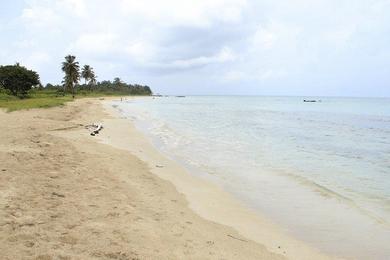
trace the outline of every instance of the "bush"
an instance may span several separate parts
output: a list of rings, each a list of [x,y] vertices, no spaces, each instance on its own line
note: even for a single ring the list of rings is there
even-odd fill
[[[65,92],[64,89],[60,88],[58,89],[57,89],[56,94],[57,98],[59,96],[65,96]]]
[[[40,83],[39,79],[39,75],[35,71],[29,70],[24,67],[18,64],[15,65],[0,66],[0,86],[3,88],[8,90],[12,95],[21,97],[25,97],[30,89],[34,86],[38,86]]]

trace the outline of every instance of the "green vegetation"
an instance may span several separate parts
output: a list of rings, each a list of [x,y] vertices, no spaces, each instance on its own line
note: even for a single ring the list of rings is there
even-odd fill
[[[104,93],[110,95],[151,95],[152,92],[149,86],[145,86],[136,84],[129,84],[122,82],[120,78],[115,78],[113,82],[109,81],[101,81],[94,85],[88,84],[90,85],[78,85],[76,88],[78,93],[82,94],[83,93],[88,92],[88,94],[95,94]]]
[[[76,93],[83,96],[120,95],[151,95],[152,92],[149,86],[144,86],[136,84],[128,84],[124,82],[118,77],[114,78],[113,82],[105,80],[101,82],[97,82],[95,73],[90,65],[84,65],[80,75],[79,68],[79,64],[76,60],[75,56],[69,55],[65,57],[65,62],[62,63],[62,69],[65,74],[64,79],[64,84],[65,88],[59,85],[46,84],[46,89],[56,89],[60,93],[64,88],[66,92],[71,92],[74,97]],[[84,84],[77,84],[81,76],[85,82]]]
[[[18,96],[22,98],[26,96],[28,91],[34,86],[40,85],[39,77],[38,73],[34,71],[26,69],[25,67],[21,66],[18,63],[15,65],[0,66],[0,88],[7,90],[11,95]]]
[[[13,111],[22,109],[41,108],[45,108],[62,105],[74,99],[77,94],[80,97],[124,96],[133,95],[152,95],[150,87],[137,84],[127,84],[117,77],[113,81],[105,80],[97,82],[95,74],[92,67],[88,65],[84,65],[80,73],[80,68],[75,56],[68,55],[62,63],[62,70],[65,74],[62,85],[55,85],[48,83],[44,88],[40,82],[38,73],[28,69],[18,64],[14,65],[0,66],[0,108],[4,108],[8,111]],[[84,84],[78,84],[81,76],[84,80]]]
[[[28,97],[22,99],[18,97],[6,94],[4,91],[0,91],[0,108],[5,108],[8,112],[25,109],[40,108],[46,108],[63,105],[67,102],[72,100],[72,97],[68,95],[64,96],[58,96],[56,92],[44,90],[32,90],[28,92]]]
[[[96,77],[92,67],[88,65],[84,65],[84,66],[81,73],[81,77],[84,78],[85,82],[86,85],[87,83],[88,80],[88,85],[92,86],[96,84]]]
[[[62,70],[65,74],[64,79],[64,85],[66,90],[72,92],[72,97],[74,98],[75,96],[74,87],[78,82],[80,78],[79,65],[79,63],[75,61],[76,57],[72,55],[65,56],[65,60],[62,64]]]

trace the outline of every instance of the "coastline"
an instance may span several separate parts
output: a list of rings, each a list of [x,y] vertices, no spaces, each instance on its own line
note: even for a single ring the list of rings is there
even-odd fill
[[[222,259],[328,259],[328,257],[307,245],[288,236],[276,226],[247,209],[221,190],[207,182],[193,177],[177,164],[160,154],[128,119],[121,118],[109,104],[107,100],[81,99],[61,107],[7,113],[0,111],[2,137],[0,145],[1,172],[0,193],[0,205],[3,209],[0,220],[0,248],[4,259],[153,259]],[[97,121],[103,122],[104,129],[97,137],[91,137],[84,126]]]
[[[322,253],[318,250],[301,241],[294,238],[279,226],[260,214],[246,207],[242,203],[220,188],[208,181],[195,176],[191,174],[183,167],[178,163],[161,153],[141,131],[137,129],[131,119],[123,118],[118,110],[112,106],[111,101],[103,101],[102,103],[106,112],[110,114],[114,119],[105,119],[106,125],[111,129],[106,129],[108,134],[100,138],[101,142],[108,144],[121,149],[128,150],[150,166],[151,172],[159,177],[172,183],[180,194],[183,194],[188,202],[189,208],[204,219],[234,228],[244,237],[263,245],[272,252],[286,256],[289,259],[336,259],[336,257],[331,257]]]
[[[375,116],[380,110],[372,111],[372,116],[362,116],[358,123],[357,116],[347,113],[349,107],[357,104],[355,100],[333,99],[325,100],[316,113],[300,102],[299,98],[265,97],[237,97],[190,96],[185,99],[169,98],[139,98],[125,102],[112,101],[113,106],[118,109],[123,117],[127,117],[157,150],[186,169],[191,175],[215,184],[245,206],[275,223],[293,237],[329,255],[354,259],[388,259],[390,252],[386,242],[389,238],[386,196],[388,183],[382,173],[386,173],[386,161],[380,159],[386,157],[387,130],[386,123],[388,116]],[[372,100],[360,99],[361,109],[354,111],[357,115],[372,104]],[[335,103],[345,103],[345,109],[338,114],[331,112]],[[359,144],[358,148],[354,145],[362,136],[366,137]],[[383,218],[375,218],[375,208]]]

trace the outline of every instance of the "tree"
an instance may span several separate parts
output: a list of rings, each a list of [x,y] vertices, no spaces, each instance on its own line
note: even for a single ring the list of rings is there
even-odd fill
[[[95,82],[96,82],[96,77],[92,67],[88,65],[84,65],[84,66],[81,73],[82,78],[86,79],[85,80],[85,83],[86,85],[88,80],[90,85]]]
[[[85,82],[85,86],[87,83],[88,80],[89,89],[91,90],[92,89],[92,85],[95,85],[96,83],[96,77],[92,67],[88,65],[84,65],[84,66],[81,73],[82,78],[84,78]]]
[[[124,82],[118,77],[114,78],[112,86],[112,87],[114,90],[119,91],[124,90],[125,87],[126,89],[127,84]]]
[[[95,72],[93,72],[90,78],[90,84],[92,85],[96,85],[97,81],[97,77],[96,76],[94,73]]]
[[[119,77],[115,77],[113,81],[113,84],[119,86],[122,82],[120,78]]]
[[[55,86],[53,84],[49,83],[47,83],[45,87],[45,89],[55,89]]]
[[[92,69],[91,68],[89,65],[84,65],[84,67],[82,69],[81,73],[81,77],[84,78],[85,82],[86,85],[87,82],[90,78]]]
[[[40,84],[39,76],[37,72],[28,69],[18,64],[14,65],[0,66],[0,87],[1,87],[10,91],[12,95],[23,97],[27,96],[27,93],[31,88]]]
[[[62,70],[63,70],[65,74],[64,79],[65,89],[72,92],[72,95],[74,99],[75,94],[74,92],[75,86],[78,82],[80,77],[79,67],[79,63],[75,61],[76,57],[72,55],[65,56],[65,60],[62,64]]]

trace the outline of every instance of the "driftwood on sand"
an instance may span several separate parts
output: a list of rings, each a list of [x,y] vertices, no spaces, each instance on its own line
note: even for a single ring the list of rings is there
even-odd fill
[[[91,131],[90,135],[95,136],[96,134],[100,134],[98,133],[103,129],[103,125],[100,123],[94,123],[90,125],[87,125],[86,128]]]

